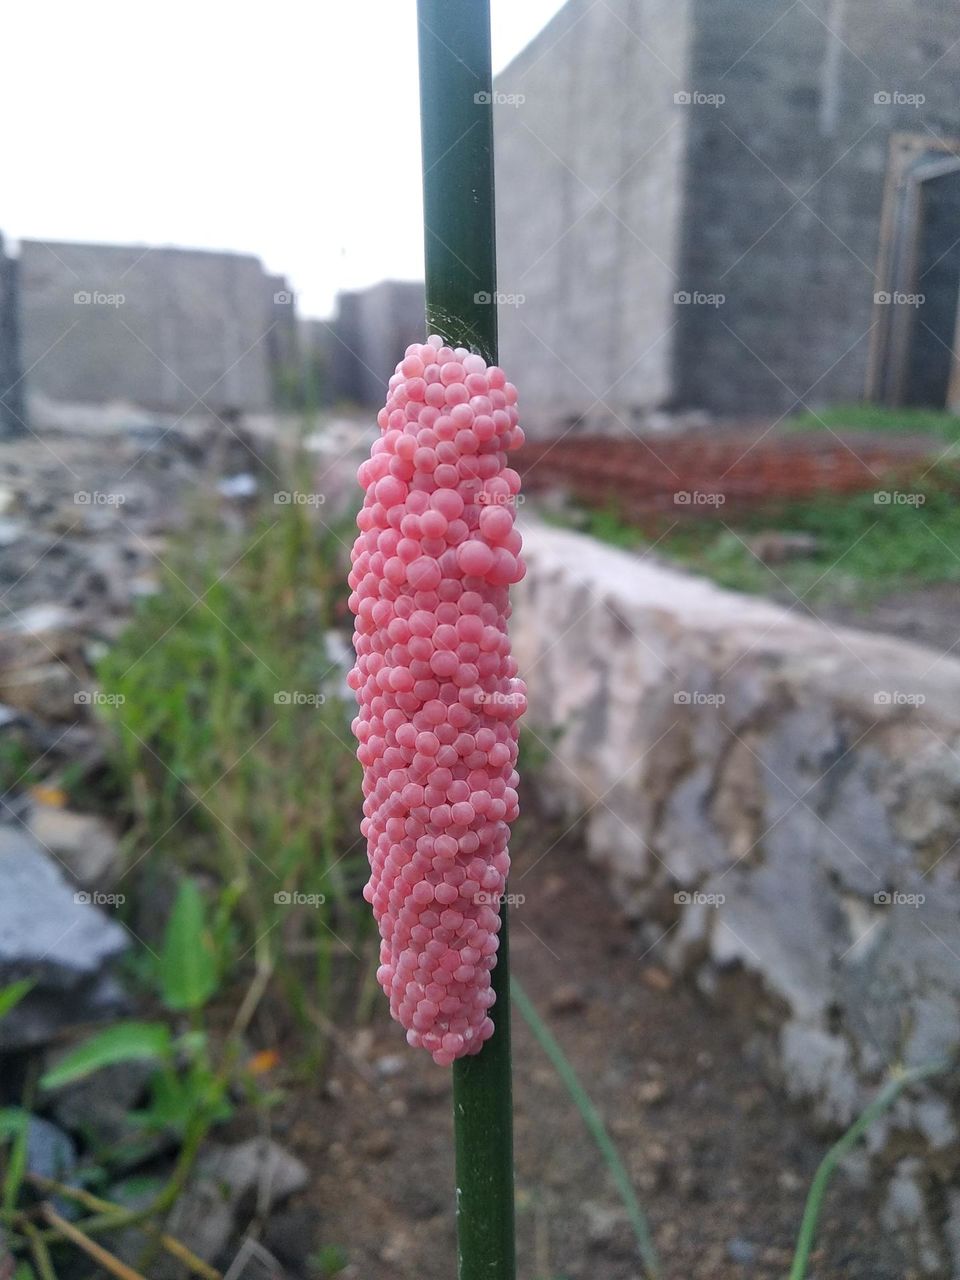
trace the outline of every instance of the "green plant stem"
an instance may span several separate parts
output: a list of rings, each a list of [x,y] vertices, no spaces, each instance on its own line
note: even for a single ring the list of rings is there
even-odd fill
[[[628,1174],[596,1108],[583,1087],[571,1064],[549,1029],[540,1017],[526,993],[516,978],[511,978],[511,990],[514,1003],[568,1091],[587,1128],[594,1139],[606,1163],[629,1216],[636,1238],[638,1250],[650,1280],[657,1280],[659,1273],[659,1261],[646,1216],[637,1200]]]
[[[426,313],[428,331],[437,333],[452,345],[471,348],[493,363],[497,357],[492,94],[489,0],[417,0],[424,204]],[[495,1032],[478,1055],[457,1060],[453,1067],[459,1280],[515,1280],[515,1259],[508,934],[504,904],[497,966],[493,975]]]
[[[492,981],[497,1000],[492,1012],[496,1029],[479,1054],[458,1060],[453,1067],[453,1090],[457,1193],[458,1266],[459,1280],[515,1280],[514,1205],[508,916],[506,902],[501,907],[500,947]]]
[[[56,1275],[47,1245],[40,1231],[32,1223],[24,1222],[21,1228],[28,1241],[30,1252],[40,1280],[58,1280]]]
[[[799,1232],[789,1280],[805,1280],[822,1203],[829,1181],[842,1159],[877,1118],[892,1105],[906,1088],[915,1083],[943,1073],[951,1066],[950,1062],[939,1061],[902,1071],[894,1076],[826,1154],[818,1167],[810,1187]]]

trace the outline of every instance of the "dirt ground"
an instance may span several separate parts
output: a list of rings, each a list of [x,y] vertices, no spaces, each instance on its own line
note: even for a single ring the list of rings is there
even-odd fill
[[[891,593],[867,606],[833,606],[821,611],[827,619],[861,629],[876,631],[925,645],[954,657],[960,656],[960,583],[942,583],[925,587]]]
[[[811,1136],[809,1122],[765,1077],[756,1053],[746,1052],[731,1019],[718,1015],[692,990],[672,982],[630,922],[620,916],[607,883],[569,839],[538,862],[544,832],[529,821],[517,831],[511,889],[527,899],[510,914],[513,970],[548,1021],[606,1120],[652,1223],[665,1280],[781,1280],[787,1271],[809,1181],[828,1144]],[[321,1246],[339,1245],[350,1261],[343,1280],[451,1280],[455,1272],[450,1074],[407,1046],[378,999],[376,1025],[353,1042],[360,1061],[338,1053],[326,1085],[311,1094],[300,1089],[277,1117],[278,1135],[317,1172],[311,1187],[270,1223],[266,1243],[289,1265]],[[641,1273],[629,1227],[609,1176],[568,1096],[519,1016],[514,1015],[519,1274],[525,1280],[639,1280]],[[811,1280],[905,1280],[910,1270],[878,1226],[870,1194],[839,1175],[827,1196]]]

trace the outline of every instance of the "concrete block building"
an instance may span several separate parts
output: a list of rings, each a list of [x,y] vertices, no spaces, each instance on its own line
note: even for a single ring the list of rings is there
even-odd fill
[[[18,271],[20,346],[31,415],[43,423],[43,405],[127,403],[151,411],[170,414],[253,413],[268,411],[274,404],[278,361],[295,359],[296,328],[293,296],[281,278],[268,276],[257,258],[249,255],[130,245],[81,244],[26,240],[20,243]]]
[[[495,101],[502,360],[523,379],[525,420],[536,431],[633,429],[657,410],[699,409],[736,417],[871,399],[890,404],[960,405],[954,348],[960,272],[960,45],[954,0],[571,0],[497,79]]]

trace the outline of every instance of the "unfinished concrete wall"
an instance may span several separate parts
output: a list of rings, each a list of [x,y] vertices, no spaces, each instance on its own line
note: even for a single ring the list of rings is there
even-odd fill
[[[16,260],[6,254],[2,236],[0,236],[0,439],[22,434],[27,430],[22,390],[23,386],[19,324],[18,295],[18,270]]]
[[[385,281],[367,289],[342,293],[338,296],[336,314],[327,336],[332,400],[349,400],[362,405],[379,405],[385,399],[387,382],[408,345],[425,338],[424,289],[420,282]]]
[[[672,95],[685,85],[688,0],[613,0],[602,4],[571,0],[529,47],[497,78],[494,111],[496,141],[501,352],[503,363],[523,379],[525,428],[534,433],[564,430],[582,416],[584,429],[621,430],[671,396],[673,300],[682,189],[681,172],[688,115],[675,111]]]
[[[155,412],[191,413],[262,412],[272,407],[274,391],[269,339],[273,327],[288,327],[289,301],[274,302],[275,285],[253,256],[178,249],[23,241],[19,254],[23,364],[29,371],[27,386],[30,402],[42,416],[44,402],[96,404],[122,400]]]
[[[685,106],[688,130],[681,288],[707,295],[724,294],[724,304],[682,307],[677,346],[676,391],[680,402],[732,413],[789,408],[800,398],[814,404],[856,401],[863,397],[875,293],[886,285],[875,277],[889,140],[895,131],[914,131],[930,140],[960,134],[960,101],[955,90],[960,63],[956,7],[941,0],[816,0],[693,0],[690,88],[705,96],[723,94],[722,105]]]

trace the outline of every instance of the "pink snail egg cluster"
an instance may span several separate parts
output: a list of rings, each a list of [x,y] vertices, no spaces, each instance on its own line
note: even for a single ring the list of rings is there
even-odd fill
[[[478,1051],[493,1032],[491,972],[496,964],[501,901],[509,865],[509,825],[517,816],[517,721],[527,702],[507,638],[508,588],[524,576],[520,534],[514,527],[519,474],[507,465],[507,454],[521,444],[516,391],[499,368],[462,348],[451,349],[437,336],[410,346],[389,383],[387,401],[377,418],[382,433],[357,475],[365,493],[352,554],[350,607],[355,616],[356,664],[348,678],[360,708],[353,725],[364,775],[364,833],[372,873],[363,894],[373,908],[381,936],[380,982],[411,1045],[425,1048],[441,1066]]]

